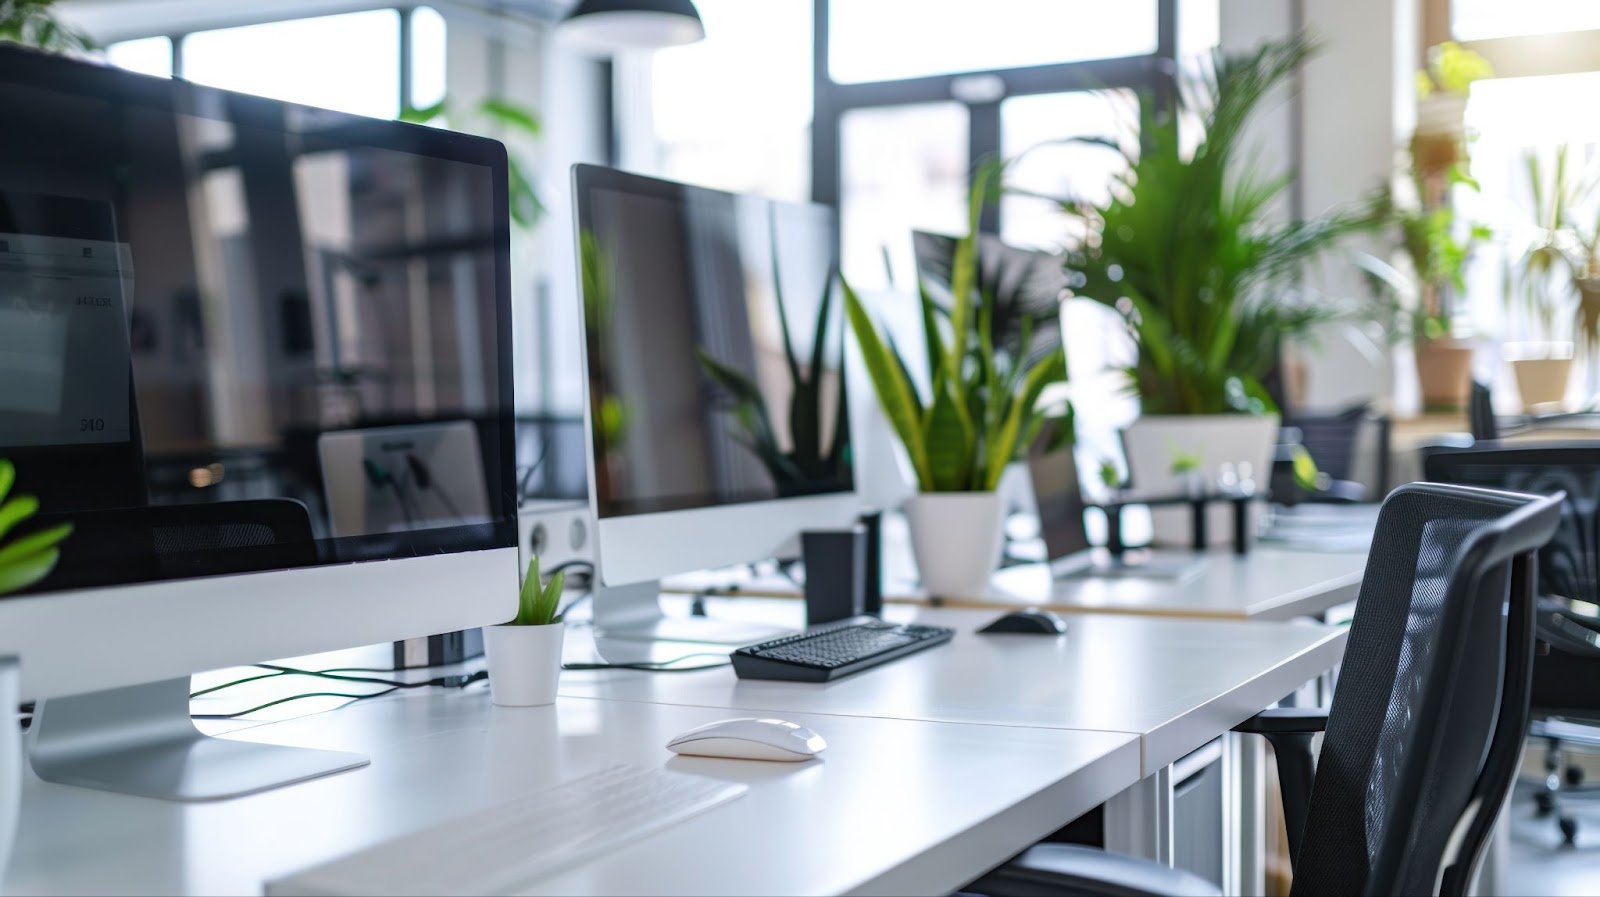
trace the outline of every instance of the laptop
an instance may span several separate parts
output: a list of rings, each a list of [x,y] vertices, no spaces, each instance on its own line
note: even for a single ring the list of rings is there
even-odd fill
[[[1206,556],[1183,550],[1129,549],[1118,559],[1105,549],[1091,546],[1084,520],[1085,503],[1076,463],[1070,448],[1048,453],[1035,449],[1030,455],[1028,464],[1047,561],[1054,579],[1083,576],[1102,577],[1142,577],[1183,582],[1198,576],[1205,568]],[[1044,445],[1048,440],[1041,439],[1037,445]]]

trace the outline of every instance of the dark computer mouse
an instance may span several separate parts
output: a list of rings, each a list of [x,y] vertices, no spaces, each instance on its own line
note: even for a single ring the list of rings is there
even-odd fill
[[[981,633],[1031,634],[1061,635],[1067,632],[1067,623],[1061,616],[1051,611],[1038,608],[1029,608],[1010,612],[977,631]]]

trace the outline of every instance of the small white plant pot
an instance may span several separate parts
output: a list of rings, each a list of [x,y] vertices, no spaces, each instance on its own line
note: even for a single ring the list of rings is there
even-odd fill
[[[998,564],[1003,545],[1005,509],[1002,496],[995,492],[920,493],[907,501],[904,509],[910,532],[913,550],[924,589],[933,597],[981,597],[986,593],[989,581]]]
[[[550,705],[556,701],[562,661],[564,622],[541,626],[501,625],[483,627],[484,643],[488,661],[491,696],[495,705],[521,707]]]

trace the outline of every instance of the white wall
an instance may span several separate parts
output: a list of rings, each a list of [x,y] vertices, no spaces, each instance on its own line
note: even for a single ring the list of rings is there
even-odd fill
[[[1287,214],[1296,209],[1305,215],[1319,215],[1338,205],[1360,201],[1392,177],[1397,134],[1406,131],[1414,117],[1411,74],[1416,61],[1417,0],[1290,0],[1281,3],[1258,0],[1221,0],[1221,44],[1227,51],[1243,51],[1264,40],[1291,34],[1300,23],[1323,43],[1323,51],[1302,73],[1300,95],[1262,114],[1254,129],[1265,163],[1300,171]],[[1302,354],[1308,370],[1306,404],[1313,408],[1332,408],[1375,398],[1387,404],[1395,388],[1395,366],[1381,333],[1341,325],[1325,329],[1316,346]],[[1335,257],[1308,279],[1308,285],[1331,297],[1365,297],[1365,288],[1354,267]]]

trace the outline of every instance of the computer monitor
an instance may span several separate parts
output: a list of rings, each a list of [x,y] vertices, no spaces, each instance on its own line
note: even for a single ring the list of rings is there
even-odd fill
[[[196,671],[458,630],[508,620],[515,612],[516,571],[506,161],[495,141],[290,105],[11,48],[0,48],[0,117],[10,138],[0,141],[0,456],[16,466],[10,497],[34,496],[40,511],[0,535],[1,547],[64,522],[73,525],[52,565],[49,556],[0,600],[0,656],[19,656],[23,699],[36,702],[30,739],[33,768],[45,779],[152,796],[199,800],[247,793],[362,764],[360,757],[203,738],[188,719],[189,676]],[[372,474],[348,456],[354,447],[418,494],[407,526],[371,498]],[[395,456],[373,440],[376,425],[401,425],[413,447]],[[352,480],[366,507],[347,514],[340,507]],[[464,474],[472,488],[437,495]]]
[[[596,622],[609,633],[631,630],[670,638],[657,606],[655,580],[674,574],[780,556],[802,531],[852,525],[858,514],[843,377],[844,313],[836,294],[836,215],[826,207],[731,194],[580,164],[574,172],[589,396],[590,496],[596,520],[598,580]],[[689,639],[711,639],[703,626]]]

